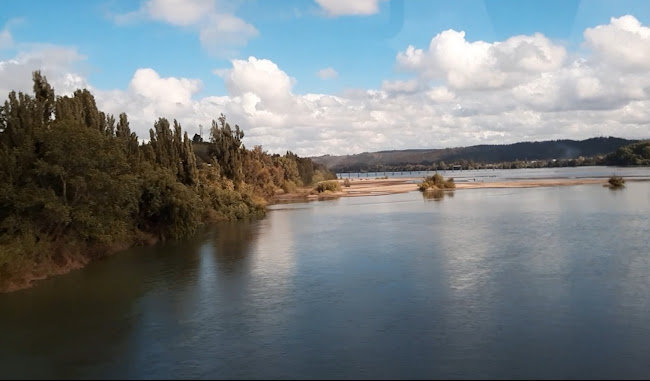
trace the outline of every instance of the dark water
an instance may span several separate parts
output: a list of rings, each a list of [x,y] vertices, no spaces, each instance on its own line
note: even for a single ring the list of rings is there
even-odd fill
[[[596,185],[551,188],[460,190],[443,198],[424,199],[420,193],[343,199],[332,201],[275,206],[263,221],[215,226],[193,240],[131,250],[70,274],[45,281],[33,289],[0,296],[0,378],[512,378],[650,378],[650,183],[629,183],[625,190],[615,191]]]

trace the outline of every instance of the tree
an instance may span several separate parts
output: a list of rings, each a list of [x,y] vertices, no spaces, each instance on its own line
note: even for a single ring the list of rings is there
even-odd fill
[[[245,135],[236,124],[234,131],[226,121],[226,118],[222,113],[218,119],[219,122],[212,120],[210,155],[216,159],[220,166],[225,177],[232,180],[238,186],[243,177],[242,170],[242,144],[241,140]]]

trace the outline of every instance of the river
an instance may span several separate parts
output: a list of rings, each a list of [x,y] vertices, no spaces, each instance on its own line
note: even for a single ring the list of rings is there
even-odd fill
[[[536,168],[501,169],[455,170],[442,170],[438,172],[445,177],[453,177],[456,183],[469,182],[495,182],[515,180],[548,179],[568,179],[591,178],[608,178],[613,175],[622,176],[629,179],[650,179],[650,167],[644,167],[587,166],[578,167]],[[336,177],[355,179],[372,179],[385,177],[392,178],[403,178],[424,177],[433,175],[437,171],[411,171],[393,172],[388,171],[384,172],[346,173],[338,173]]]
[[[629,182],[624,190],[611,190],[598,185],[542,188],[458,190],[441,198],[425,199],[420,192],[272,206],[264,220],[213,225],[193,239],[128,250],[74,272],[42,281],[36,287],[0,296],[0,378],[256,378],[483,378],[650,378],[650,182]]]

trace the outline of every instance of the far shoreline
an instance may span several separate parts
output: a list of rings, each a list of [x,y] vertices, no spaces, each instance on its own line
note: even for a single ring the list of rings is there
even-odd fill
[[[362,179],[351,179],[349,188],[344,186],[344,179],[337,179],[341,186],[341,191],[335,192],[326,192],[318,194],[310,194],[310,189],[304,188],[294,193],[278,195],[274,198],[273,203],[280,203],[294,201],[304,201],[325,200],[342,197],[359,197],[398,194],[418,191],[418,183],[422,181],[423,177],[410,177],[406,178]],[[473,181],[457,183],[455,189],[447,189],[444,191],[451,191],[469,189],[492,189],[515,188],[531,188],[601,184],[607,187],[607,178],[557,178],[523,179],[488,182]],[[650,178],[625,178],[629,182],[637,182],[650,181]]]

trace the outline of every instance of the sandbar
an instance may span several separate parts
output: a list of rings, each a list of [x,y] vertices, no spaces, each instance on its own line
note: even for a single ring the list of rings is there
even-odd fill
[[[275,201],[286,201],[304,199],[312,200],[342,197],[356,197],[405,193],[418,190],[418,184],[424,179],[421,177],[412,177],[408,178],[368,179],[350,179],[350,186],[345,188],[343,179],[338,180],[341,185],[341,192],[329,192],[322,194],[310,194],[310,188],[301,188],[298,192],[276,196]],[[540,179],[515,179],[489,182],[473,181],[456,183],[456,190],[494,188],[524,188],[547,187],[566,186],[592,184],[598,184],[607,185],[607,178],[544,178]],[[625,179],[629,181],[650,181],[650,179]]]

